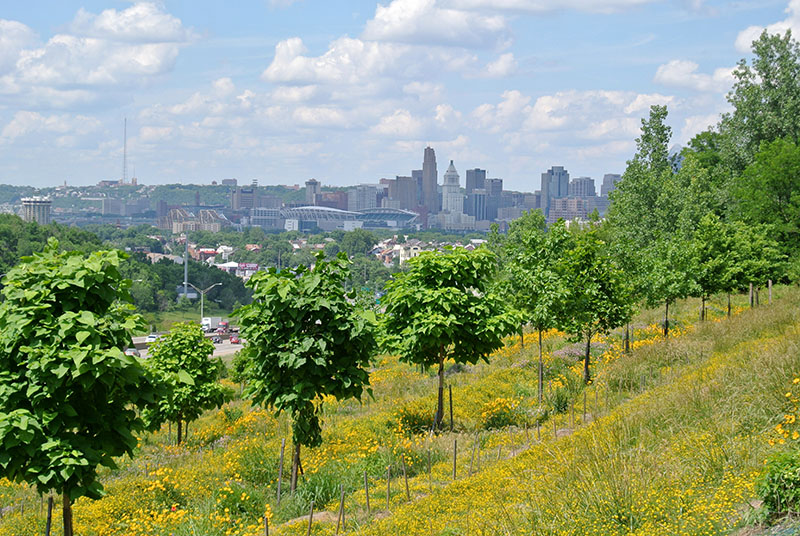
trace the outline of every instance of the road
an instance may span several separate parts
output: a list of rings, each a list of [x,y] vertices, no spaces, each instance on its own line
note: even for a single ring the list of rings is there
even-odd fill
[[[238,351],[242,348],[242,344],[231,344],[228,339],[219,344],[215,344],[215,349],[212,357],[219,357],[223,356],[230,355]],[[148,349],[144,348],[140,350],[141,357],[147,357],[147,350]],[[134,338],[134,343],[138,342],[136,339],[142,339],[142,343],[144,341],[144,337],[138,338]]]

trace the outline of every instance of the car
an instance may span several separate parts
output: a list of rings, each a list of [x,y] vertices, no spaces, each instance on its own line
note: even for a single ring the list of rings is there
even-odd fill
[[[124,350],[124,354],[131,356],[137,357],[141,357],[141,355],[139,351],[135,348],[128,348]]]
[[[231,344],[240,344],[240,339],[238,335],[231,335],[230,339],[229,339]]]
[[[212,343],[217,344],[221,344],[222,341],[220,337],[218,336],[212,336],[211,339]]]
[[[152,343],[158,340],[159,336],[159,335],[155,333],[151,333],[146,337],[145,342],[146,343]]]

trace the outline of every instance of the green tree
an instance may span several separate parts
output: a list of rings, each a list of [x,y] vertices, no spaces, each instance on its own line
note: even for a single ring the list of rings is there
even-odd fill
[[[134,313],[128,292],[130,281],[122,279],[118,268],[125,255],[115,251],[98,251],[86,257],[77,252],[58,252],[58,241],[51,238],[42,253],[27,257],[5,276],[4,301],[0,306],[0,465],[5,476],[18,482],[25,481],[44,493],[54,490],[63,494],[64,536],[72,536],[72,501],[81,496],[99,498],[103,491],[97,476],[98,466],[115,467],[114,457],[132,453],[138,442],[134,434],[145,430],[145,422],[137,416],[136,406],[147,406],[154,402],[157,391],[141,361],[122,352],[130,344],[132,331],[142,323]]]
[[[733,88],[727,97],[734,109],[731,113],[723,115],[720,127],[722,135],[722,153],[724,161],[735,172],[739,172],[752,162],[754,156],[760,149],[762,143],[784,138],[797,145],[800,141],[800,45],[788,31],[783,35],[772,35],[765,31],[753,43],[753,58],[751,64],[742,59],[733,73],[735,80]]]
[[[558,326],[558,305],[567,293],[564,283],[555,268],[559,259],[563,253],[569,237],[564,223],[561,219],[547,230],[544,217],[540,211],[528,211],[511,223],[504,244],[504,277],[500,286],[501,291],[506,300],[521,312],[522,321],[531,325],[538,333],[539,368],[538,373],[538,393],[539,403],[543,398],[543,376],[542,333]]]
[[[669,336],[669,307],[677,300],[692,295],[697,287],[694,277],[694,257],[690,254],[692,243],[680,235],[664,236],[654,242],[647,250],[639,252],[646,267],[645,272],[642,292],[649,306],[654,307],[661,304],[665,305],[665,317],[663,331],[665,337]]]
[[[584,359],[584,380],[587,384],[591,382],[590,369],[591,339],[595,334],[604,334],[615,328],[625,324],[632,314],[632,291],[625,282],[624,274],[616,265],[608,253],[604,242],[598,238],[598,228],[594,223],[583,229],[569,230],[572,237],[572,245],[557,266],[569,292],[561,302],[562,312],[559,317],[562,329],[573,336],[574,340],[583,340],[587,344]]]
[[[355,296],[344,293],[344,282],[349,276],[349,261],[342,252],[335,259],[325,260],[324,253],[318,252],[313,270],[302,265],[295,268],[257,272],[247,283],[253,290],[253,303],[239,309],[241,331],[248,344],[243,350],[249,362],[247,394],[257,403],[292,413],[294,446],[292,489],[296,487],[301,445],[316,447],[322,443],[319,408],[321,397],[327,395],[341,399],[360,398],[370,382],[366,368],[376,348],[374,312],[360,310],[348,300]]]
[[[360,255],[366,255],[375,245],[377,241],[376,237],[372,232],[362,229],[355,229],[345,233],[341,240],[340,246],[342,251],[347,252],[349,256]]]
[[[452,359],[457,363],[473,363],[488,359],[488,355],[503,346],[503,337],[516,331],[519,321],[518,315],[508,311],[506,305],[498,295],[489,292],[490,284],[496,268],[496,256],[486,248],[479,248],[473,251],[458,248],[437,252],[425,252],[408,261],[408,271],[397,274],[395,279],[387,284],[387,292],[382,301],[386,307],[382,325],[385,334],[384,345],[387,350],[399,352],[402,361],[427,367],[438,365],[438,389],[437,408],[433,423],[435,428],[440,428],[443,416],[444,363],[446,359]]]
[[[157,406],[148,412],[146,416],[159,422],[172,421],[177,423],[177,444],[182,443],[182,424],[194,421],[207,409],[218,408],[230,397],[230,393],[218,382],[221,363],[218,359],[211,359],[215,346],[204,334],[200,326],[191,322],[174,324],[169,332],[150,345],[147,364],[155,377],[168,386],[168,395],[159,399]]]
[[[783,138],[763,144],[753,161],[736,181],[735,192],[738,199],[742,219],[748,222],[771,224],[778,233],[786,251],[794,251],[800,244],[800,146],[796,143]]]

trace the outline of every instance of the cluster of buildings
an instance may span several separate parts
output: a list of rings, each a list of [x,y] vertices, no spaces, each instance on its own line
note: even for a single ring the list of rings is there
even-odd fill
[[[170,205],[161,200],[152,207],[149,197],[119,199],[102,193],[102,197],[81,199],[100,201],[102,217],[135,219],[137,223],[151,223],[166,231],[176,234],[199,230],[216,232],[231,226],[240,229],[254,226],[277,231],[313,231],[352,230],[358,228],[396,230],[441,229],[447,231],[488,231],[495,222],[503,229],[526,210],[541,210],[549,224],[559,219],[584,221],[595,209],[602,216],[609,206],[609,194],[621,178],[619,174],[605,174],[598,194],[594,179],[587,177],[573,177],[563,166],[554,166],[541,175],[541,188],[531,193],[505,190],[502,179],[489,177],[485,168],[466,169],[464,184],[454,162],[450,160],[440,183],[435,150],[427,146],[423,152],[422,168],[392,179],[384,178],[373,184],[364,183],[345,188],[324,187],[316,178],[306,181],[302,201],[289,202],[258,187],[257,179],[249,185],[239,185],[236,179],[224,179],[221,184],[230,190],[229,204],[201,205],[199,191],[195,192],[194,204]],[[51,200],[42,196],[22,199],[22,215],[26,220],[49,224]],[[126,183],[119,181],[103,181],[108,188]]]
[[[487,177],[486,169],[466,169],[466,180],[463,188],[454,161],[450,160],[439,184],[436,156],[433,148],[427,146],[424,151],[422,169],[412,170],[410,176],[397,176],[393,179],[381,179],[378,184],[360,184],[344,190],[322,191],[322,184],[315,179],[307,180],[305,192],[306,212],[312,214],[311,207],[332,209],[326,212],[320,211],[314,215],[321,220],[325,216],[351,222],[349,226],[360,226],[356,213],[367,211],[403,211],[417,216],[400,223],[419,228],[437,228],[450,231],[487,231],[494,222],[503,227],[527,210],[541,210],[551,224],[561,217],[566,220],[585,219],[596,209],[603,216],[609,204],[608,196],[622,176],[615,174],[605,174],[599,196],[593,178],[587,177],[570,178],[569,172],[563,167],[556,165],[541,175],[541,189],[531,193],[503,190],[503,179]],[[347,224],[338,228],[348,228]]]

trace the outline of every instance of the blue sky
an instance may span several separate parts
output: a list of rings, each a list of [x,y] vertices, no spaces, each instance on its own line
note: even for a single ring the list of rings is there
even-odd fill
[[[633,153],[640,120],[652,104],[668,104],[674,143],[683,144],[727,109],[725,98],[737,60],[749,57],[749,43],[763,29],[800,32],[800,0],[726,2],[709,0],[445,0],[322,1],[306,0],[168,0],[149,2],[47,0],[38,2],[4,2],[0,12],[0,182],[14,184],[90,184],[122,176],[122,118],[128,118],[128,170],[146,184],[177,182],[204,183],[234,177],[246,183],[256,177],[261,184],[300,184],[312,177],[332,186],[376,181],[420,168],[426,143],[435,148],[441,173],[452,158],[463,179],[466,168],[485,167],[489,176],[503,178],[507,189],[531,191],[539,187],[539,175],[552,165],[564,165],[572,175],[599,178],[605,173],[620,173]]]

